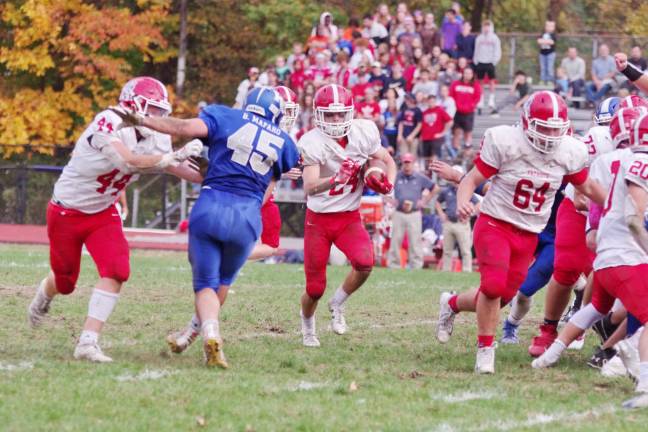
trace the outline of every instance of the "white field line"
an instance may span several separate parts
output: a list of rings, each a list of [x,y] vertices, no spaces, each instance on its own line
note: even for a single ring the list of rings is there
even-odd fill
[[[178,371],[160,370],[152,370],[146,369],[140,373],[135,375],[129,374],[125,374],[115,377],[116,380],[121,382],[136,381],[155,380],[163,378],[178,373]]]
[[[495,393],[490,391],[482,392],[467,391],[461,393],[446,395],[432,395],[430,399],[437,401],[441,401],[447,403],[459,403],[471,401],[476,400],[486,400],[496,398],[499,396]]]
[[[11,372],[16,371],[33,369],[33,365],[34,366],[33,362],[27,361],[21,361],[21,362],[14,364],[12,364],[0,362],[0,371],[4,371]]]

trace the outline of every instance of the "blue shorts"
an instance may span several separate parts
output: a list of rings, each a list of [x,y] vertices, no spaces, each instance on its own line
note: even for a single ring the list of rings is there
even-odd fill
[[[554,261],[554,253],[555,249],[554,245],[555,235],[544,231],[538,235],[538,244],[536,249],[535,260],[529,270],[526,278],[519,290],[523,294],[528,297],[532,296],[546,285],[547,285],[553,273]]]
[[[199,197],[191,212],[189,223],[189,260],[192,266],[194,291],[197,292],[205,288],[211,288],[217,291],[221,285],[231,285],[250,254],[261,232],[260,202],[256,198],[246,197],[227,192],[210,189],[202,189]]]

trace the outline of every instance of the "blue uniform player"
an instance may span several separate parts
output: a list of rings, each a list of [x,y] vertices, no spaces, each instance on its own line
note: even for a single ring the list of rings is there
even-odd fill
[[[283,111],[284,100],[271,88],[259,87],[249,93],[243,110],[212,104],[204,108],[198,118],[183,120],[169,117],[161,118],[144,117],[124,112],[120,114],[128,123],[142,125],[167,134],[200,138],[209,151],[209,164],[200,195],[191,213],[189,223],[189,258],[192,268],[197,317],[192,318],[192,325],[201,327],[206,365],[227,368],[227,362],[223,353],[218,319],[220,309],[226,298],[228,290],[258,239],[262,228],[260,213],[264,193],[271,183],[298,164],[299,154],[294,142],[279,126]]]
[[[554,245],[556,229],[556,219],[557,211],[564,196],[563,192],[566,185],[563,185],[558,192],[552,207],[551,215],[546,227],[538,236],[538,242],[535,254],[535,259],[529,270],[526,278],[519,290],[518,293],[511,303],[511,310],[508,317],[503,324],[503,334],[501,339],[501,343],[508,344],[516,344],[519,342],[517,336],[518,328],[522,320],[531,307],[531,297],[542,288],[547,285],[553,273],[554,259]]]

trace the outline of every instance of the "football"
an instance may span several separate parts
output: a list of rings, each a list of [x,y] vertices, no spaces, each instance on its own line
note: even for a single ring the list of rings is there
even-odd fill
[[[363,177],[365,181],[371,176],[375,176],[379,178],[383,175],[387,173],[387,169],[386,165],[382,160],[378,159],[369,159],[369,161],[365,164]]]

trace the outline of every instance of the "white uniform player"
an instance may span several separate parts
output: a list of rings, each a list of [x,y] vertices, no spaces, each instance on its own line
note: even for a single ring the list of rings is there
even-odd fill
[[[535,233],[541,232],[547,224],[556,193],[567,176],[581,173],[586,166],[588,159],[587,149],[582,142],[570,136],[564,136],[553,153],[542,153],[533,148],[526,140],[521,126],[498,126],[487,130],[484,136],[480,153],[480,161],[497,170],[497,174],[492,180],[491,186],[482,203],[481,211],[497,219],[508,222],[521,229]]]
[[[436,335],[440,342],[447,343],[453,330],[454,316],[461,311],[476,311],[478,320],[478,348],[475,369],[476,373],[494,373],[495,353],[493,344],[499,318],[498,308],[509,303],[525,279],[538,242],[537,234],[544,229],[549,218],[556,193],[563,182],[573,183],[579,191],[602,202],[605,193],[589,179],[585,167],[588,159],[586,146],[581,142],[567,134],[570,126],[565,101],[553,92],[541,91],[533,94],[524,106],[521,126],[497,126],[486,131],[475,167],[462,179],[457,194],[457,212],[465,219],[475,211],[470,199],[476,187],[490,177],[492,181],[481,206],[481,210],[474,229],[474,245],[481,273],[479,289],[459,294],[443,293],[440,300],[440,309]]]
[[[128,244],[123,233],[121,219],[114,205],[120,191],[137,178],[137,172],[148,169],[162,169],[192,181],[201,181],[201,176],[187,165],[186,159],[200,154],[202,143],[192,142],[176,152],[172,152],[170,138],[143,128],[121,128],[121,117],[108,110],[97,115],[78,140],[71,158],[55,186],[52,201],[48,204],[47,217],[51,272],[41,283],[28,309],[29,320],[33,326],[38,325],[47,313],[55,294],[70,294],[74,291],[79,274],[82,247],[86,246],[96,265],[100,278],[89,302],[88,315],[74,354],[74,358],[106,363],[113,360],[104,354],[98,344],[99,334],[116,304],[122,284],[128,279],[130,272]],[[140,77],[127,82],[118,101],[123,109],[132,109],[143,115],[164,115],[171,110],[164,85],[153,78]]]
[[[364,183],[360,175],[360,167],[370,159],[379,159],[386,163],[388,172],[381,175],[367,177],[367,186],[381,193],[390,193],[396,174],[396,166],[390,155],[380,144],[380,136],[376,125],[368,120],[353,120],[353,98],[351,92],[343,87],[334,84],[321,87],[314,97],[315,128],[304,135],[297,144],[302,154],[304,187],[307,194],[307,209],[304,234],[304,266],[306,277],[306,288],[301,300],[302,332],[304,346],[316,347],[320,345],[316,335],[314,313],[318,302],[326,288],[326,270],[331,247],[334,243],[348,258],[353,268],[342,285],[337,290],[329,303],[329,309],[332,315],[332,328],[335,333],[342,334],[346,332],[343,304],[348,297],[363,284],[371,272],[374,262],[372,242],[360,218],[359,208]]]

